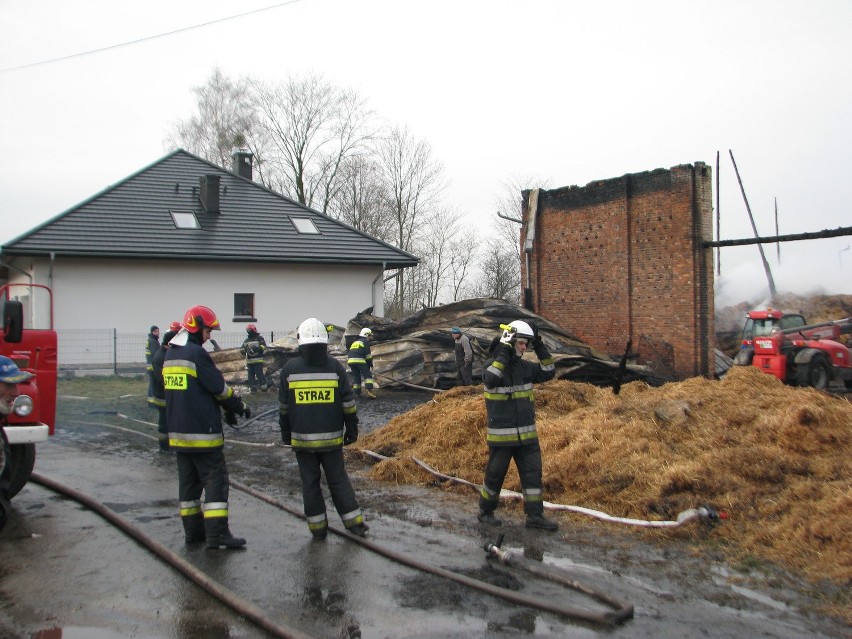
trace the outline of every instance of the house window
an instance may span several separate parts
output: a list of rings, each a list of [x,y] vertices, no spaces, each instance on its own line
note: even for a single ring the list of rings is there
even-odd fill
[[[234,321],[257,321],[254,312],[254,293],[234,293]]]
[[[319,231],[312,220],[308,218],[300,218],[292,217],[290,218],[298,233],[303,234],[319,234]]]
[[[192,212],[170,211],[176,228],[193,229],[199,229],[200,225],[194,213]]]

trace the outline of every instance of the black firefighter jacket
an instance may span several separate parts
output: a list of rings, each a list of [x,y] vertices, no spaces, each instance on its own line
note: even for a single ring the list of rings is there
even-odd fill
[[[185,453],[202,452],[223,447],[224,441],[221,409],[242,414],[242,399],[229,387],[207,351],[198,344],[189,341],[184,345],[176,345],[174,339],[166,352],[162,375],[165,389],[167,423],[169,432],[169,444],[172,450]]]
[[[287,361],[282,371],[279,392],[279,410],[282,433],[286,438],[286,429],[289,424],[291,445],[295,451],[320,452],[342,447],[346,430],[357,430],[358,422],[356,401],[345,366],[329,355],[322,364],[310,365],[303,356]]]
[[[517,446],[536,442],[538,438],[535,422],[533,383],[547,381],[555,377],[555,367],[548,349],[540,341],[534,349],[540,363],[533,363],[522,359],[515,352],[514,347],[502,344],[497,347],[497,357],[487,363],[483,374],[484,392],[488,421],[487,440],[488,446]]]

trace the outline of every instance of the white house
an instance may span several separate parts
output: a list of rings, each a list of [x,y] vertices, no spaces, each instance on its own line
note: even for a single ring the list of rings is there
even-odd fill
[[[171,321],[182,319],[187,308],[201,303],[216,311],[224,331],[242,331],[249,322],[263,330],[293,330],[304,318],[313,316],[338,325],[371,306],[375,315],[383,315],[384,272],[417,265],[418,258],[253,182],[251,153],[235,152],[232,173],[179,148],[120,182],[0,247],[0,262],[6,268],[9,282],[45,284],[53,290],[56,329],[97,329],[134,334],[147,333],[149,325],[167,326]]]

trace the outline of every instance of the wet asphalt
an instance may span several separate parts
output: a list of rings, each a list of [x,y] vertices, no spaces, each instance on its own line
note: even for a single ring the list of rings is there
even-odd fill
[[[642,542],[635,532],[565,515],[557,516],[562,528],[556,535],[524,529],[521,511],[513,506],[500,512],[507,523],[497,531],[476,522],[476,494],[470,491],[378,484],[367,476],[369,461],[347,453],[347,464],[374,543],[427,564],[567,606],[598,610],[607,609],[590,597],[488,559],[482,546],[504,533],[503,547],[636,606],[634,618],[614,627],[603,627],[514,604],[389,560],[341,536],[332,535],[324,542],[312,541],[303,520],[232,488],[230,497],[231,529],[249,540],[244,551],[211,551],[185,545],[177,510],[175,465],[171,454],[157,452],[152,428],[142,423],[154,415],[137,406],[120,412],[126,417],[100,413],[90,401],[61,397],[57,434],[38,449],[36,472],[90,495],[279,622],[314,637],[344,638],[365,637],[712,637],[848,637],[848,627],[819,613],[799,580],[777,569],[735,571],[713,552],[693,553],[683,540],[657,545]],[[0,537],[0,637],[52,639],[210,639],[269,637],[269,633],[232,611],[131,539],[79,504],[31,482],[14,500],[10,521]],[[277,444],[277,423],[273,415],[228,434],[226,453],[231,477],[297,510],[302,506],[293,452]],[[378,400],[361,402],[362,432],[378,427],[391,416],[430,399],[430,394],[385,391]],[[274,396],[251,396],[255,414],[274,407]],[[342,528],[328,499],[330,524]]]

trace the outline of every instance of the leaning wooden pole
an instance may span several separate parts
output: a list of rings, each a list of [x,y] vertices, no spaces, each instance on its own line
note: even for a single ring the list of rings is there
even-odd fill
[[[744,189],[732,151],[729,148],[729,152],[735,171],[736,175],[755,237],[759,237],[755,222]],[[777,292],[769,264],[766,258],[762,246],[758,243],[758,248],[767,278],[771,298],[773,299],[777,296]]]
[[[721,207],[720,202],[720,152],[717,150],[716,163],[716,240],[720,240],[720,211]],[[716,252],[717,276],[721,276],[721,262],[720,258],[721,254],[721,249],[717,246]]]

